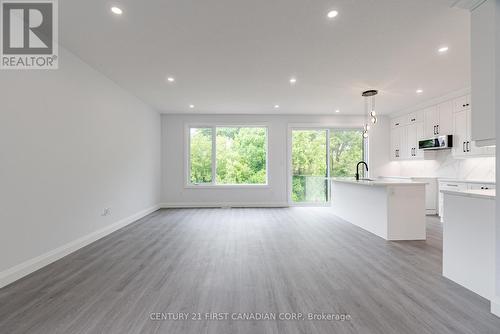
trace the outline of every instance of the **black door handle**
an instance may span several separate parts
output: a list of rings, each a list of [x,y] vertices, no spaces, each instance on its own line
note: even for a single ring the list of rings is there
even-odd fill
[[[470,142],[467,142],[466,148],[467,146],[467,152],[470,152]]]
[[[465,153],[466,152],[466,148],[465,147],[466,143],[464,141],[463,143],[463,152]]]
[[[439,125],[436,125],[437,129],[437,133],[438,135],[440,131],[439,130]]]

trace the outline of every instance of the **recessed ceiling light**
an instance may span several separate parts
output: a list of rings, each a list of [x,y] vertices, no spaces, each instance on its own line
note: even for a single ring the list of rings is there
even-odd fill
[[[447,46],[442,46],[444,47],[440,47],[438,50],[439,53],[444,53],[448,51],[449,49],[449,47]]]
[[[338,109],[334,111],[336,112],[334,113],[340,113],[340,110]]]
[[[295,77],[291,77],[293,78],[290,78],[289,82],[291,83],[289,84],[294,84],[298,81],[297,80]]]
[[[423,92],[423,90],[421,89],[417,89],[416,92],[418,94],[422,94]]]
[[[123,12],[121,8],[114,6],[110,8],[112,9],[111,10],[114,14],[118,15],[122,15]]]
[[[274,104],[274,109],[279,109],[280,107],[280,105],[276,104],[275,106]]]
[[[171,83],[175,82],[175,78],[171,77],[167,77],[167,81]]]
[[[332,10],[328,12],[327,17],[331,19],[331,18],[335,18],[338,14],[338,11],[334,10]]]
[[[196,107],[192,104],[190,104],[189,107],[190,109],[194,109]]]

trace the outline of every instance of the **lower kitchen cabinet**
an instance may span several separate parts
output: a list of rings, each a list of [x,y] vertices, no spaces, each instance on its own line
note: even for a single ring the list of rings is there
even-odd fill
[[[473,190],[477,190],[482,189],[480,190],[496,189],[496,184],[493,182],[481,182],[445,180],[439,180],[438,185],[438,189],[439,193],[438,198],[439,198],[438,203],[438,212],[442,222],[446,213],[445,212],[446,210],[444,206],[443,195],[442,191],[458,191]]]

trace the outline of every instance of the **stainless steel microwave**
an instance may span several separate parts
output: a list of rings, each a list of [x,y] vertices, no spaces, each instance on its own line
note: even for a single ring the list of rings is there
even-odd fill
[[[442,135],[444,136],[439,136],[437,137],[419,141],[419,149],[428,150],[448,149],[453,147],[453,136],[451,135]]]

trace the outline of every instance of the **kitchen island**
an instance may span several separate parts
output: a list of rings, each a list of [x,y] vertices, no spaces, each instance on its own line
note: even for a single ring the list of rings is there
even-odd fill
[[[341,218],[374,234],[387,240],[426,240],[426,233],[425,182],[416,182],[408,180],[399,180],[379,179],[374,180],[332,179],[332,206],[334,214]]]
[[[461,285],[491,301],[492,312],[498,315],[500,314],[500,304],[495,299],[495,284],[496,270],[495,266],[496,238],[495,205],[495,190],[475,189],[477,190],[442,190],[446,212],[443,225],[443,276]]]

